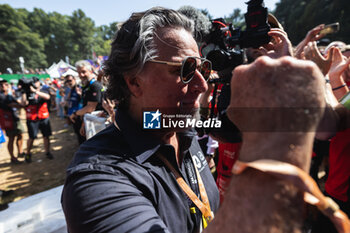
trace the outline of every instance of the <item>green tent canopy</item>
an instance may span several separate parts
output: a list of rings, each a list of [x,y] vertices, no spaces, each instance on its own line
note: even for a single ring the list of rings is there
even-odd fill
[[[46,74],[1,74],[0,77],[0,79],[4,79],[8,81],[8,82],[12,81],[11,82],[17,83],[19,79],[21,79],[23,77],[27,78],[36,77],[41,80],[43,79],[50,78],[50,75]]]

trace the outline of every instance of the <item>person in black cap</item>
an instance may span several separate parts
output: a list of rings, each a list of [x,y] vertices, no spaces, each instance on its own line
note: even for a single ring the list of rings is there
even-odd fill
[[[40,82],[38,78],[33,77],[33,85],[30,85],[30,92],[22,94],[22,100],[25,105],[27,122],[27,126],[28,130],[29,138],[27,142],[27,152],[25,156],[25,161],[29,163],[33,160],[31,158],[32,156],[31,151],[33,144],[34,140],[37,136],[39,129],[43,135],[44,144],[45,150],[46,155],[48,159],[53,159],[53,156],[50,151],[50,142],[49,138],[52,134],[49,118],[49,113],[47,103],[50,99],[49,93],[42,89],[40,89]]]

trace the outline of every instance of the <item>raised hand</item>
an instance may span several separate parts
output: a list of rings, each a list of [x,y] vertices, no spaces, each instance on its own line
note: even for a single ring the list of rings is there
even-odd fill
[[[309,42],[316,41],[322,38],[325,35],[320,35],[319,32],[323,29],[325,25],[323,24],[321,24],[317,26],[309,31],[306,36],[297,46],[295,50],[295,57],[300,59],[301,57],[302,59],[302,55],[304,48]]]
[[[262,54],[268,56],[272,58],[279,58],[285,56],[293,56],[292,44],[291,43],[286,32],[284,30],[276,28],[272,28],[268,33],[268,35],[272,37],[272,41],[262,47],[259,48]]]
[[[325,76],[328,72],[331,66],[334,51],[333,49],[329,50],[329,51],[326,58],[324,57],[323,56],[320,52],[315,41],[311,42],[309,42],[304,48],[303,54],[304,54],[305,59],[311,60],[312,61],[317,64],[320,69]]]

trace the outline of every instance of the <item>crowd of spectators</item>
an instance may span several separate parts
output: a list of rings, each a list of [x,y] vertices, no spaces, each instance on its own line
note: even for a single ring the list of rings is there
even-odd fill
[[[96,117],[106,120],[106,126],[113,121],[109,114],[114,115],[115,105],[113,102],[107,99],[102,99],[105,87],[101,83],[106,84],[106,81],[99,82],[106,78],[99,75],[88,61],[81,60],[77,64],[78,77],[69,74],[56,79],[48,78],[40,80],[34,76],[29,79],[33,81],[28,90],[21,86],[22,83],[17,81],[0,79],[1,103],[0,111],[2,128],[8,137],[8,150],[11,157],[11,163],[16,164],[22,163],[17,158],[24,158],[29,164],[32,160],[31,148],[39,130],[43,133],[45,151],[47,158],[52,159],[54,158],[50,150],[50,142],[49,138],[52,133],[49,117],[50,114],[56,114],[57,118],[65,119],[65,123],[62,127],[68,127],[72,126],[77,136],[79,145],[86,140],[85,134],[84,115],[98,110]],[[23,140],[22,135],[25,131],[19,117],[22,107],[26,112],[26,116],[28,136],[26,154],[23,150],[22,143]],[[18,156],[13,155],[13,144],[16,137]],[[99,131],[94,130],[93,135]],[[102,105],[107,109],[105,110]]]

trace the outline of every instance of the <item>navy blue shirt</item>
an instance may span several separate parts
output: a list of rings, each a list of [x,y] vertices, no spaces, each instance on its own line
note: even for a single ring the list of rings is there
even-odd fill
[[[163,144],[152,136],[150,131],[142,130],[142,126],[131,120],[130,116],[123,111],[119,109],[116,118],[116,122],[119,127],[112,125],[99,133],[89,140],[82,144],[68,168],[67,176],[62,195],[62,204],[66,219],[69,233],[84,232],[116,232],[120,233],[129,232],[162,232],[183,233],[198,232],[201,221],[201,213],[197,208],[195,213],[190,213],[190,208],[195,206],[181,189],[174,176],[154,152],[162,153],[179,172],[195,193],[200,197],[194,167],[197,167],[206,189],[212,211],[215,213],[219,205],[219,193],[199,145],[192,131],[179,134],[180,151],[182,151],[184,156],[180,169],[176,161],[174,148],[170,145]]]
[[[68,100],[68,115],[70,115],[74,112],[80,109],[81,96],[77,93],[76,88],[76,86],[75,86],[71,89],[70,90],[70,98]]]

